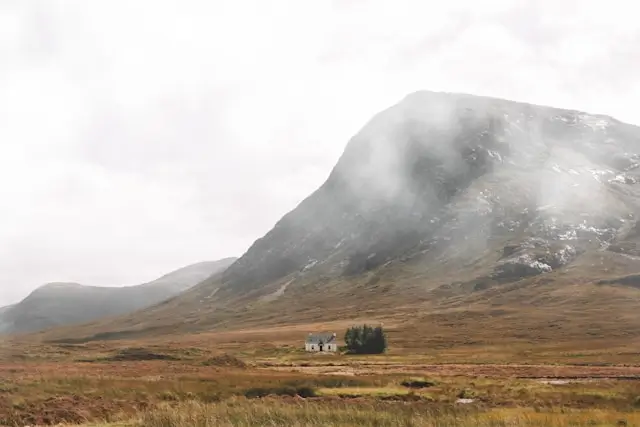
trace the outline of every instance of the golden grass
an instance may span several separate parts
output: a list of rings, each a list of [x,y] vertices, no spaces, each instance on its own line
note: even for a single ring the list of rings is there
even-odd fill
[[[505,376],[500,369],[495,369],[501,376],[480,376],[462,366],[447,366],[447,375],[434,377],[421,375],[430,384],[421,389],[411,389],[402,385],[411,376],[367,372],[354,376],[343,376],[286,372],[254,368],[233,369],[204,366],[196,361],[189,362],[156,361],[152,362],[100,363],[33,363],[0,366],[0,425],[18,426],[64,422],[75,423],[101,420],[115,422],[141,418],[147,425],[180,426],[197,421],[197,425],[249,425],[264,421],[268,425],[350,425],[354,423],[372,422],[377,425],[457,425],[450,422],[484,422],[470,425],[513,426],[544,425],[551,420],[557,424],[587,414],[595,424],[601,418],[616,418],[640,408],[640,382],[616,380],[581,381],[558,384],[548,384],[536,379],[521,379]],[[312,415],[322,417],[332,410],[338,411],[330,418],[334,424],[313,424]],[[460,397],[475,399],[473,405],[457,405]],[[490,366],[475,366],[483,373],[491,372]],[[558,374],[573,367],[553,367]],[[388,411],[396,417],[386,418],[379,411]],[[512,412],[513,408],[537,408],[539,412],[523,409]],[[406,424],[392,424],[394,419],[405,420]],[[558,412],[553,408],[564,408],[565,412]]]
[[[640,377],[640,359],[632,348],[638,344],[630,340],[628,348],[601,350],[586,346],[541,346],[537,354],[547,353],[544,360],[562,360],[562,354],[585,355],[589,359],[609,360],[607,353],[622,352],[626,364],[606,366],[521,363],[516,355],[520,349],[495,357],[512,363],[487,364],[478,362],[499,353],[506,343],[485,347],[471,346],[413,353],[404,348],[378,356],[318,356],[306,354],[295,344],[302,330],[297,328],[262,329],[264,336],[255,331],[215,333],[132,342],[101,342],[71,345],[32,343],[4,347],[7,351],[0,354],[0,425],[14,426],[98,422],[110,427],[121,426],[251,425],[332,426],[363,425],[396,426],[517,426],[614,425],[623,418],[630,425],[640,425],[634,412],[640,408],[640,381],[614,377]],[[150,354],[171,355],[171,360],[113,360],[128,347],[143,347]],[[429,379],[429,385],[417,390],[402,385],[407,379]],[[543,383],[543,377],[573,379],[565,384]],[[471,359],[472,351],[480,351],[480,358],[466,364],[450,362]],[[462,396],[475,399],[473,405],[460,405],[455,402]],[[318,397],[302,399],[295,394]],[[328,417],[321,423],[315,419]]]
[[[461,408],[437,408],[423,404],[402,405],[377,402],[352,402],[346,403],[338,401],[322,402],[293,401],[289,402],[274,400],[256,402],[238,399],[221,403],[209,404],[186,402],[175,405],[166,404],[142,413],[127,424],[118,424],[134,427],[228,427],[280,426],[297,427],[359,427],[366,426],[389,427],[555,427],[580,426],[599,427],[640,425],[640,413],[594,410],[559,410],[537,411],[530,409],[506,409],[483,411]]]

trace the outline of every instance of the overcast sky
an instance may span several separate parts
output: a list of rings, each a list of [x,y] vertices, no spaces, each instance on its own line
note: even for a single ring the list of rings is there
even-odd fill
[[[16,302],[38,285],[56,280],[108,286],[142,283],[190,263],[240,254],[325,180],[348,140],[373,114],[418,89],[474,93],[613,115],[622,120],[640,124],[640,24],[632,1],[513,0],[427,1],[350,0],[336,1],[224,1],[0,0],[0,305]]]

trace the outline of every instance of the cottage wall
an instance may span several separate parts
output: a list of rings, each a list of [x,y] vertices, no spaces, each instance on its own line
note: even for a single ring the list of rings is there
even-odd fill
[[[319,346],[318,344],[312,343],[305,343],[305,350],[309,352],[318,352],[320,351]],[[327,344],[323,344],[323,352],[337,352],[337,344],[333,343],[329,343]]]
[[[305,342],[305,350],[308,352],[320,352],[322,346],[322,353],[330,353],[337,352],[338,349],[336,339],[336,333],[331,334],[331,333],[316,334],[310,333]]]

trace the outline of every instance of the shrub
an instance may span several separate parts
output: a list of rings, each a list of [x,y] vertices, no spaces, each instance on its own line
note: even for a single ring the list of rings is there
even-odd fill
[[[387,343],[386,336],[381,326],[374,328],[366,324],[361,326],[355,326],[348,329],[345,334],[345,344],[349,353],[358,354],[379,354],[384,353],[387,347]]]
[[[316,391],[311,387],[307,386],[304,386],[297,388],[296,393],[299,396],[304,398],[315,397],[316,395]]]
[[[270,395],[281,396],[289,396],[291,397],[298,396],[306,398],[311,397],[316,397],[316,390],[310,386],[300,386],[296,387],[290,386],[283,386],[281,387],[274,387],[252,388],[245,391],[244,396],[248,398],[262,398]]]
[[[437,382],[430,380],[418,378],[413,378],[415,379],[408,379],[401,382],[401,385],[405,387],[412,388],[425,388],[432,387],[437,385]]]

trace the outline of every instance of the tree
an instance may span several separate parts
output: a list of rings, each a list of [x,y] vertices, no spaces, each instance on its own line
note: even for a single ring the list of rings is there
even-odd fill
[[[387,343],[386,336],[381,326],[376,327],[374,328],[365,324],[360,326],[355,326],[348,328],[345,334],[345,344],[349,353],[358,354],[379,354],[384,353],[387,347]]]

